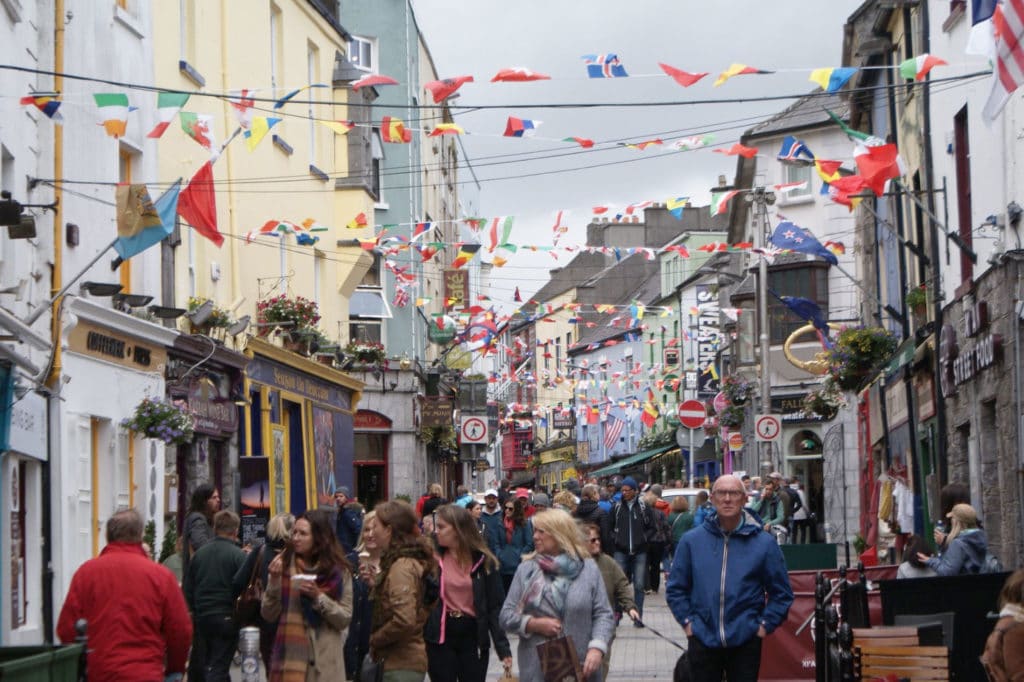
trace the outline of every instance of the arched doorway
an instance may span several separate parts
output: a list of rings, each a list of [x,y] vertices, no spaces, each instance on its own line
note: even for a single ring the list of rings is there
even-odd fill
[[[804,491],[809,513],[814,514],[815,523],[811,525],[810,543],[822,540],[817,525],[824,517],[824,506],[823,443],[819,433],[810,429],[804,429],[794,433],[786,445],[787,475],[798,478]]]

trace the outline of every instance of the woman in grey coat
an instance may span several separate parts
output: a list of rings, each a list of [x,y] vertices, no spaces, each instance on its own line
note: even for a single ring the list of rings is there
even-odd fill
[[[581,531],[569,514],[561,510],[554,509],[538,512],[532,519],[536,552],[526,556],[518,568],[500,614],[501,625],[507,631],[520,634],[517,655],[520,679],[527,681],[544,680],[536,645],[566,634],[571,637],[581,664],[584,677],[589,682],[597,682],[601,676],[601,665],[614,631],[614,619],[600,571],[589,555]]]

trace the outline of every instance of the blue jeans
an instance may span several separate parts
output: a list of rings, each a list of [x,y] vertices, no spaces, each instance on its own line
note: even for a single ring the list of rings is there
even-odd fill
[[[634,599],[638,610],[642,616],[643,612],[644,592],[647,573],[647,552],[639,552],[631,554],[616,551],[613,558],[634,586]]]

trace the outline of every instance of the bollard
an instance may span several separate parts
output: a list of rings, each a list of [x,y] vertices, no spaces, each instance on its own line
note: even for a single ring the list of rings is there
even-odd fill
[[[260,682],[260,629],[252,626],[240,628],[238,649],[241,657],[241,682]]]

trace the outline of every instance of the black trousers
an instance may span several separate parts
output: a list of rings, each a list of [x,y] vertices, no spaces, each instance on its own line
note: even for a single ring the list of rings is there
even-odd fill
[[[481,649],[479,645],[477,619],[463,616],[459,618],[446,617],[445,644],[427,644],[428,672],[431,682],[485,682],[489,656],[489,648]]]
[[[695,637],[688,638],[688,655],[690,662],[691,682],[722,682],[724,673],[726,682],[757,682],[761,655],[762,639],[756,636],[747,642],[739,646],[719,648],[707,648]]]
[[[211,615],[197,618],[197,633],[203,641],[204,647],[202,666],[205,682],[230,682],[230,669],[234,653],[237,649],[238,637],[238,628],[230,615]],[[191,669],[189,678],[192,679]]]
[[[647,580],[646,587],[654,592],[658,592],[660,588],[662,569],[662,561],[665,550],[665,544],[653,542],[648,544],[647,557]]]

